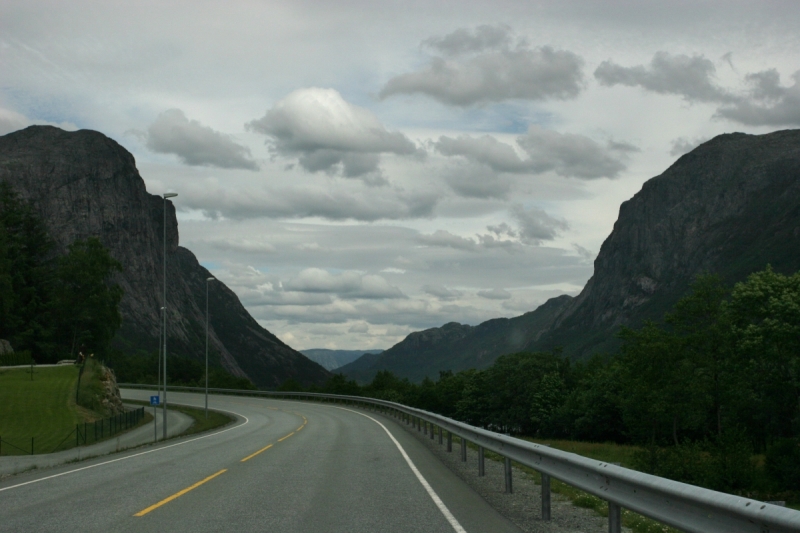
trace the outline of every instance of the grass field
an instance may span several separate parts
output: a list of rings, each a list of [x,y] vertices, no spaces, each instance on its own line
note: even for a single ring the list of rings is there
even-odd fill
[[[34,453],[50,453],[71,432],[75,429],[75,425],[83,420],[75,404],[75,388],[78,376],[78,368],[71,365],[61,367],[35,368],[32,381],[29,368],[0,369],[0,436],[3,442],[2,454],[23,453],[11,448],[11,444],[30,452],[32,436],[34,438]]]

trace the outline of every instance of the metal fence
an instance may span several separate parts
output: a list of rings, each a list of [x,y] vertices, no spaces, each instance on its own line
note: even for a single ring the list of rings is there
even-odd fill
[[[76,424],[75,429],[65,436],[55,448],[36,448],[36,441],[34,437],[30,437],[30,448],[26,439],[23,443],[19,440],[11,441],[0,436],[0,456],[5,451],[5,455],[13,455],[43,453],[52,453],[65,450],[77,446],[91,444],[113,436],[121,432],[134,427],[139,424],[145,415],[145,408],[142,407],[92,422],[86,422],[82,424]]]
[[[542,475],[542,518],[548,521],[550,517],[550,479],[556,479],[600,498],[608,502],[609,533],[621,532],[621,510],[625,508],[675,528],[693,533],[800,533],[800,512],[744,497],[719,492],[643,473],[472,426],[443,416],[389,401],[355,396],[294,392],[250,391],[230,389],[207,389],[217,394],[269,397],[287,399],[331,401],[370,408],[394,417],[422,431],[423,426],[433,439],[437,428],[440,443],[447,438],[448,452],[452,449],[453,435],[460,437],[462,459],[466,461],[466,444],[471,442],[478,446],[478,474],[482,475],[485,449],[504,456],[506,491],[512,491],[511,461],[533,468]],[[172,391],[205,392],[201,387],[168,387]],[[152,385],[118,384],[121,388],[154,389]]]

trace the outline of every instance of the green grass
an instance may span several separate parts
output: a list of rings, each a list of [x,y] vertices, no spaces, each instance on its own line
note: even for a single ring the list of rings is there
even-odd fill
[[[180,412],[194,419],[194,423],[185,431],[178,436],[185,436],[199,433],[227,425],[236,419],[226,414],[209,409],[208,414],[208,418],[206,419],[204,409],[184,406],[181,405],[169,404],[168,409]],[[125,400],[125,403],[150,406],[149,402],[130,400]]]
[[[74,429],[76,424],[84,420],[75,404],[75,389],[79,369],[71,365],[60,367],[34,368],[32,382],[30,369],[0,369],[0,436],[3,441],[2,454],[24,453],[13,449],[7,442],[25,450],[30,454],[31,437],[34,437],[34,452],[39,453],[49,453]]]

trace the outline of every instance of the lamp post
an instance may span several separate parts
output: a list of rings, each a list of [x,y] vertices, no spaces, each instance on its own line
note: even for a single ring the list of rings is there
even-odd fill
[[[212,277],[208,277],[206,281],[206,332],[205,367],[205,418],[208,419],[208,340],[209,318],[209,308],[208,304],[209,298],[209,282],[216,279]]]
[[[164,306],[160,307],[159,324],[158,358],[158,374],[157,389],[159,398],[163,398],[162,393],[162,350],[163,328],[163,314],[166,308]],[[154,419],[156,414],[154,409]]]
[[[163,434],[162,440],[166,440],[167,436],[167,294],[166,243],[166,199],[176,197],[177,193],[164,193],[163,196],[163,268],[163,303],[164,307],[163,322],[163,370],[164,392],[162,418]]]

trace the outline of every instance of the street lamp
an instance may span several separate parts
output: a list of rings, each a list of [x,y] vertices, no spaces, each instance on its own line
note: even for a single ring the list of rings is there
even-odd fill
[[[208,419],[208,340],[209,318],[209,308],[208,304],[209,298],[209,282],[216,279],[212,277],[208,277],[206,281],[206,339],[205,362],[205,418]]]
[[[165,193],[162,195],[164,200],[163,205],[163,299],[164,308],[163,321],[163,368],[164,392],[162,417],[163,433],[163,440],[167,439],[167,281],[166,258],[166,200],[177,196],[177,193]]]

